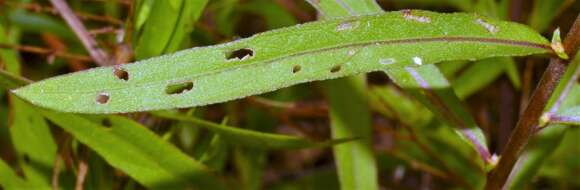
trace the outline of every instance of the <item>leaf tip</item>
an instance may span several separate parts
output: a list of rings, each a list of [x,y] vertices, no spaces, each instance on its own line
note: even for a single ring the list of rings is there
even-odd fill
[[[559,57],[566,60],[570,58],[569,57],[566,53],[564,48],[562,44],[562,41],[560,35],[560,30],[558,27],[553,33],[552,39],[551,42],[551,47],[558,56]]]

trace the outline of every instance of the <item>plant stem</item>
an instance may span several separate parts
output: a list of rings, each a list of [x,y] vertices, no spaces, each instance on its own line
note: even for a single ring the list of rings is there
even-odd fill
[[[23,45],[22,45],[0,44],[0,49],[14,49],[20,51],[44,55],[61,57],[67,59],[75,60],[80,61],[89,62],[93,61],[90,57],[83,55],[67,53],[68,52],[57,51],[52,49],[40,47]]]
[[[558,58],[552,58],[548,67],[544,73],[539,84],[533,94],[528,104],[516,126],[509,140],[505,150],[501,153],[501,158],[498,164],[488,175],[487,183],[485,189],[488,190],[492,190],[501,189],[505,183],[521,153],[536,130],[541,116],[543,114],[549,99],[563,75],[564,75],[568,62]],[[572,27],[564,43],[566,48],[567,52],[575,52],[578,48],[580,41],[580,17],[578,17]]]
[[[112,62],[109,59],[108,55],[103,50],[99,48],[97,42],[88,32],[86,28],[80,20],[74,13],[67,4],[67,3],[62,0],[50,0],[50,1],[67,23],[73,30],[82,43],[96,63],[101,66],[111,65]]]

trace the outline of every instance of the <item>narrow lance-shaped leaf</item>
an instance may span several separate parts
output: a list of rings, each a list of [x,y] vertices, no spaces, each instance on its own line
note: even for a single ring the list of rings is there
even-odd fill
[[[372,133],[371,114],[368,102],[367,94],[364,92],[366,88],[366,81],[364,75],[359,75],[336,80],[332,80],[322,83],[328,100],[330,105],[329,109],[331,125],[332,138],[342,138],[346,137],[359,136],[363,137],[361,140],[354,142],[333,147],[333,151],[340,183],[341,189],[364,189],[371,190],[378,189],[378,175],[375,157],[372,147]],[[383,11],[377,4],[375,0],[336,0],[332,1],[309,1],[313,6],[317,8],[322,17],[326,19],[382,13]],[[358,113],[353,115],[351,112]]]
[[[112,67],[105,67],[49,79],[15,91],[15,93],[37,105],[67,112],[102,113],[110,113],[140,111],[197,106],[226,101],[266,92],[304,82],[328,79],[391,68],[434,63],[442,61],[476,59],[499,56],[516,56],[552,52],[547,40],[532,30],[522,25],[485,18],[476,15],[459,13],[443,14],[424,11],[403,11],[339,20],[321,21],[263,33],[250,38],[215,46],[196,48],[127,65]]]
[[[358,139],[359,138],[344,138],[319,142],[312,141],[305,138],[279,134],[267,133],[217,124],[192,117],[175,113],[159,111],[161,112],[151,112],[153,115],[164,118],[177,120],[198,125],[223,136],[228,138],[224,140],[229,140],[236,143],[237,146],[265,149],[290,149],[323,147],[330,146]],[[0,70],[0,82],[5,81],[10,85],[9,88],[16,88],[28,83],[27,79],[20,77],[16,77]],[[73,115],[68,116],[73,118]]]
[[[395,82],[399,85],[403,84],[405,88],[434,113],[438,117],[450,125],[457,127],[457,132],[470,143],[479,154],[483,161],[487,161],[490,156],[486,146],[485,139],[482,132],[478,127],[467,111],[462,106],[459,100],[450,87],[450,85],[443,75],[439,70],[430,67],[436,67],[433,65],[427,65],[422,67],[414,68],[408,67],[403,70],[407,72],[392,72],[395,71],[400,71],[403,69],[391,70],[386,70]]]
[[[74,114],[64,114],[42,109],[38,109],[43,115],[72,135],[82,143],[94,150],[106,160],[110,164],[114,167],[118,168],[126,173],[144,186],[151,189],[172,189],[190,187],[216,189],[224,189],[222,182],[219,178],[211,174],[210,170],[200,163],[192,159],[169,143],[163,140],[147,129],[134,121],[119,116],[101,117],[96,117],[91,120]],[[95,121],[102,123],[98,125]]]
[[[354,138],[344,138],[322,142],[315,142],[304,138],[292,136],[261,132],[244,129],[218,124],[170,112],[152,112],[153,115],[168,119],[172,119],[191,123],[207,129],[223,136],[225,141],[229,141],[235,145],[260,149],[283,149],[317,147],[323,147],[338,144],[356,139]]]
[[[48,125],[42,116],[33,110],[34,107],[13,95],[9,95],[10,106],[9,131],[14,149],[19,159],[20,167],[28,183],[32,184],[38,188],[49,188],[52,175],[52,169],[57,149]],[[14,50],[8,49],[6,50],[0,50],[0,59],[6,66],[7,71],[19,76],[21,68],[18,53]],[[6,28],[0,24],[0,43],[17,43],[19,40],[19,28]]]

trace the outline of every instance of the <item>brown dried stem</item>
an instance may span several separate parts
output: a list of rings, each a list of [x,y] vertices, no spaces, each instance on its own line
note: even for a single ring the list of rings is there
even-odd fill
[[[50,56],[54,56],[61,57],[67,59],[89,62],[90,62],[94,60],[90,57],[83,55],[73,54],[61,51],[54,51],[56,50],[41,47],[22,45],[21,45],[0,44],[0,48],[14,49],[20,51],[39,54]]]
[[[40,4],[36,3],[25,3],[7,2],[6,4],[9,6],[13,6],[17,8],[21,8],[29,11],[38,12],[43,12],[58,15],[59,11],[51,7],[46,7]],[[73,13],[81,19],[86,20],[90,20],[94,21],[103,22],[116,25],[121,25],[124,23],[120,20],[109,16],[96,15],[83,12],[76,11]]]
[[[82,43],[96,63],[101,66],[111,65],[113,63],[109,60],[109,56],[103,50],[99,48],[97,42],[88,32],[86,28],[83,24],[66,3],[65,1],[61,0],[50,0],[53,6],[58,10],[60,14],[64,19],[67,23],[73,30]]]

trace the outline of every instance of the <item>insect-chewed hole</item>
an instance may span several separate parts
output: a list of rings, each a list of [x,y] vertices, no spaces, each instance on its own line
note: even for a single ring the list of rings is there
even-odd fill
[[[165,93],[171,95],[176,94],[180,94],[189,91],[193,88],[193,82],[189,81],[185,82],[182,82],[178,83],[170,84],[166,86]]]
[[[117,78],[125,81],[129,80],[129,73],[125,70],[119,67],[115,67],[113,73]]]
[[[29,156],[27,155],[29,154],[23,154],[22,158],[25,163],[30,163],[31,161]]]
[[[109,128],[112,127],[112,123],[110,119],[108,118],[104,118],[101,122],[102,126]]]
[[[295,65],[294,67],[293,65],[292,72],[292,73],[296,73],[300,72],[302,68],[301,67],[300,65]]]
[[[341,65],[337,65],[333,67],[332,67],[330,71],[331,73],[335,73],[340,71],[342,67]]]
[[[229,60],[244,60],[252,57],[253,55],[254,57],[254,51],[251,49],[247,48],[243,48],[241,49],[235,50],[231,52],[228,53],[226,57],[228,61]]]
[[[99,94],[98,94],[96,98],[96,102],[99,104],[105,104],[109,102],[110,96],[108,93],[101,93]]]

